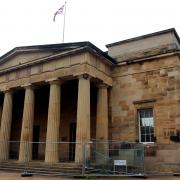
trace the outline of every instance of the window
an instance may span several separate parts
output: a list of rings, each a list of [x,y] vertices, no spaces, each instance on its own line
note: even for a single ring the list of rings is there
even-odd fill
[[[153,113],[153,109],[143,109],[138,111],[139,121],[139,141],[143,143],[149,143],[154,142],[154,126]]]

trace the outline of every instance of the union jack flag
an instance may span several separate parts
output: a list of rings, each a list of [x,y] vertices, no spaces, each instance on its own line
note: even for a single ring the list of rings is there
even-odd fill
[[[63,14],[65,6],[65,4],[63,5],[55,12],[53,20],[55,22],[56,15],[61,14]]]

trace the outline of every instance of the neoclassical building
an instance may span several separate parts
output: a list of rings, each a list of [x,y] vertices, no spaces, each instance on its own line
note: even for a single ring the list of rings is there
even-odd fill
[[[147,168],[152,169],[156,166],[161,170],[168,169],[179,169],[180,159],[180,147],[179,143],[180,127],[180,40],[174,28],[130,39],[114,43],[107,45],[108,52],[104,52],[89,42],[83,42],[17,47],[0,57],[0,115],[1,119],[0,136],[0,160],[5,161],[12,159],[22,162],[26,160],[30,161],[39,159],[45,162],[56,163],[63,159],[69,161],[82,162],[83,156],[83,152],[82,143],[89,142],[94,139],[99,141],[106,142],[109,140],[118,141],[130,141],[144,143],[147,149]],[[60,145],[56,142],[65,142]],[[42,142],[40,143],[28,143],[30,142]]]

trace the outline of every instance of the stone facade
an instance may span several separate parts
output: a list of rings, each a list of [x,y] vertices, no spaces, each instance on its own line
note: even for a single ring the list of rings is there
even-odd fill
[[[176,55],[170,56],[172,57],[157,58],[153,60],[124,65],[115,68],[112,74],[113,78],[112,95],[112,105],[111,103],[112,111],[112,138],[114,139],[131,140],[135,141],[139,138],[137,118],[137,109],[144,108],[153,107],[154,111],[155,121],[155,126],[156,142],[166,144],[170,143],[170,135],[175,135],[177,130],[180,129],[180,110],[179,112],[180,105],[179,101],[180,91],[179,87],[180,80],[180,76],[179,57]]]
[[[146,157],[146,168],[149,170],[170,171],[173,169],[180,169],[178,165],[180,161],[177,157],[180,152],[179,145],[172,141],[170,137],[176,135],[180,130],[180,74],[179,37],[177,37],[174,31],[166,31],[158,34],[154,34],[110,45],[109,50],[110,55],[117,57],[119,63],[117,65],[112,72],[113,84],[111,90],[111,112],[112,110],[111,135],[113,140],[132,141],[139,142],[140,136],[138,110],[152,108],[153,112],[155,138],[154,143],[146,144],[146,150],[148,155],[151,150],[152,155]],[[128,51],[128,46],[131,49]]]
[[[180,146],[178,142],[173,140],[173,137],[178,138],[178,134],[180,130],[180,43],[178,35],[174,29],[163,31],[127,40],[107,45],[108,49],[108,54],[102,51],[88,42],[21,47],[12,50],[0,58],[0,114],[1,118],[0,139],[0,161],[6,161],[12,158],[22,162],[37,159],[42,160],[46,163],[55,163],[68,160],[81,163],[83,159],[83,150],[82,145],[94,139],[104,142],[109,140],[118,141],[128,141],[137,142],[141,141],[139,112],[144,109],[152,109],[153,113],[153,118],[154,136],[151,142],[144,143],[146,148],[146,169],[151,170],[157,169],[160,171],[179,171],[179,167],[180,161],[177,157],[180,152]],[[108,155],[108,145],[98,145],[97,148],[104,148],[103,152]],[[68,152],[73,149],[72,158]],[[76,144],[70,146],[69,142],[76,142]],[[38,146],[31,142],[41,142]],[[88,150],[86,156],[90,155]],[[33,154],[36,149],[36,155]]]

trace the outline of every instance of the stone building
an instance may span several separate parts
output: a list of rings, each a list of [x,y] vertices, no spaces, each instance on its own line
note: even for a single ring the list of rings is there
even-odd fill
[[[22,162],[26,160],[35,160],[40,159],[46,162],[55,163],[59,162],[59,158],[67,157],[63,160],[70,160],[78,163],[82,161],[83,155],[83,150],[81,144],[65,143],[59,146],[58,142],[88,142],[94,139],[102,141],[112,140],[117,141],[127,141],[140,142],[145,144],[147,150],[146,167],[151,170],[156,167],[161,171],[179,169],[180,159],[180,145],[178,144],[180,131],[180,40],[174,28],[130,39],[114,43],[107,45],[108,53],[102,51],[89,42],[84,42],[31,46],[17,47],[7,53],[0,58],[0,115],[1,119],[0,136],[0,160],[5,161],[12,159]],[[27,143],[25,142],[43,142],[41,143]]]

